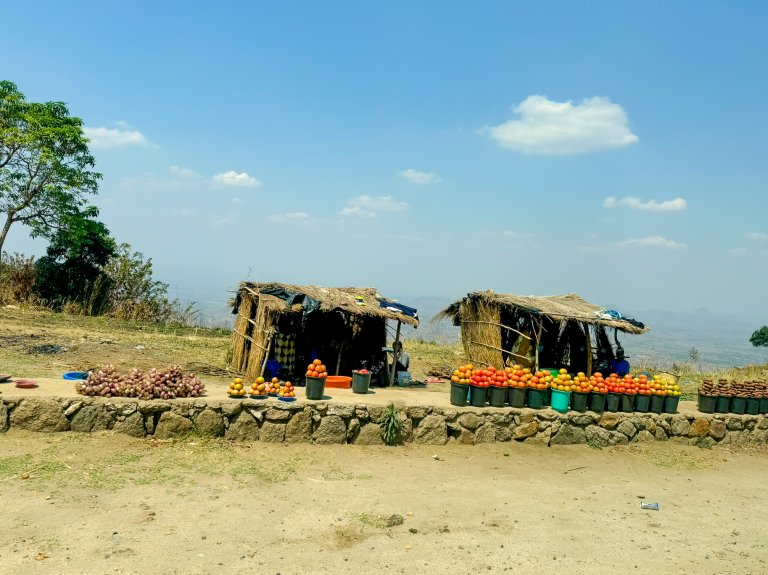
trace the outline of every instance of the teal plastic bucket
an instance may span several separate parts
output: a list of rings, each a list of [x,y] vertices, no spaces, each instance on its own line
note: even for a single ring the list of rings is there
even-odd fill
[[[546,402],[546,392],[547,390],[535,388],[529,388],[527,394],[527,403],[528,407],[535,409],[540,409],[544,407]]]
[[[551,408],[561,413],[564,413],[568,411],[570,402],[571,392],[567,392],[554,389],[552,389],[551,402]]]

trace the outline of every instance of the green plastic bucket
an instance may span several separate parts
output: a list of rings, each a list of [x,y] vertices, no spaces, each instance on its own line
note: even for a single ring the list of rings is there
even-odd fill
[[[643,413],[647,413],[650,409],[650,405],[651,395],[639,394],[635,398],[635,406],[634,404],[635,411]]]
[[[596,393],[592,393],[590,400],[590,410],[597,413],[601,413],[605,410],[605,406],[607,394]]]
[[[681,397],[676,395],[674,396],[668,395],[665,399],[664,408],[664,412],[672,414],[677,413],[679,402]]]
[[[730,411],[735,414],[744,414],[746,409],[746,398],[736,397],[732,397],[730,403]]]
[[[507,387],[499,386],[492,386],[488,388],[488,399],[491,406],[496,407],[502,407],[505,405],[507,397]]]
[[[325,378],[307,377],[305,379],[306,384],[305,388],[306,398],[310,400],[320,400],[324,397]]]
[[[551,405],[552,409],[561,413],[566,413],[569,408],[569,404],[571,396],[571,392],[569,391],[567,392],[554,389],[553,388],[551,398]]]
[[[620,411],[625,412],[632,412],[634,408],[634,404],[635,394],[620,394]]]
[[[526,398],[526,388],[521,388],[509,387],[509,399],[508,399],[510,407],[524,407]]]
[[[527,399],[528,407],[535,409],[540,409],[544,407],[546,403],[547,390],[535,388],[528,388]]]
[[[728,413],[730,408],[730,396],[717,396],[716,403],[715,412],[720,413]]]
[[[371,378],[371,373],[364,373],[366,374],[355,372],[353,370],[352,379],[352,389],[353,393],[360,394],[367,394],[369,389]]]
[[[752,398],[747,398],[746,405],[745,413],[752,415],[757,415],[760,411],[760,399]]]
[[[666,396],[658,395],[652,395],[650,403],[650,411],[659,414],[663,412]]]
[[[480,387],[474,386],[470,386],[470,405],[477,407],[484,407],[487,402],[487,388]]]
[[[621,397],[620,394],[612,393],[607,393],[606,404],[605,410],[611,412],[616,412],[619,410]]]
[[[698,396],[698,409],[703,413],[714,413],[716,405],[717,397],[700,394]]]
[[[590,393],[578,392],[572,392],[571,399],[571,407],[574,411],[583,412],[587,411],[590,395]]]
[[[768,413],[768,397],[764,397],[760,399],[760,413],[763,414]]]
[[[466,406],[468,398],[469,389],[469,385],[452,382],[451,384],[450,399],[450,404],[457,406]]]

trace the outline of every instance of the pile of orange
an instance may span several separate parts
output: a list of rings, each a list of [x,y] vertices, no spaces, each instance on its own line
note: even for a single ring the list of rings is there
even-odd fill
[[[286,381],[283,385],[278,393],[278,396],[283,397],[295,397],[295,389],[290,381]]]
[[[451,377],[451,381],[455,383],[464,384],[469,384],[473,374],[474,368],[473,364],[467,364],[457,368],[453,373]]]
[[[236,397],[242,397],[246,395],[246,391],[243,385],[243,380],[240,378],[235,378],[228,388],[227,392],[229,396]]]
[[[560,369],[557,376],[555,376],[551,384],[552,389],[555,389],[561,391],[571,391],[575,390],[576,386],[571,376],[564,367],[563,369]]]
[[[264,377],[258,377],[252,385],[251,383],[250,394],[253,395],[260,396],[267,395],[267,384]]]
[[[320,359],[316,359],[311,363],[307,367],[306,377],[322,378],[326,378],[328,374],[325,366]]]
[[[608,392],[608,386],[606,380],[600,372],[595,372],[590,378],[591,391],[594,393],[607,394]]]

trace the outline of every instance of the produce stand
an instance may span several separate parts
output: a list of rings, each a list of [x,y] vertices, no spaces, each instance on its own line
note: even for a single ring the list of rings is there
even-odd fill
[[[327,288],[316,286],[300,286],[288,284],[242,282],[236,292],[232,312],[236,317],[232,340],[232,370],[243,374],[246,382],[261,377],[304,382],[300,366],[321,357],[326,358],[329,376],[347,377],[356,369],[387,361],[382,351],[387,342],[387,322],[397,322],[398,340],[401,325],[416,327],[420,325],[417,310],[384,297],[373,288]],[[372,379],[380,383],[393,380],[384,369],[372,375]],[[331,379],[326,386],[331,387],[336,384]]]

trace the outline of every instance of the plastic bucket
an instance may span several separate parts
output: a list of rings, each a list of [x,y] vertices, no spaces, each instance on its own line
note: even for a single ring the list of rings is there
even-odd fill
[[[768,413],[768,397],[764,397],[760,399],[760,413],[763,414]]]
[[[491,406],[496,407],[502,407],[505,405],[507,398],[507,387],[501,386],[492,386],[488,388],[488,399]]]
[[[621,395],[614,393],[608,393],[607,396],[605,409],[610,412],[616,412],[619,410]]]
[[[529,388],[527,395],[527,401],[528,407],[535,409],[540,409],[544,407],[546,402],[547,390],[535,388]]]
[[[592,393],[590,400],[590,410],[597,413],[602,413],[605,409],[606,398],[607,394],[596,393]]]
[[[571,396],[571,392],[569,391],[567,392],[553,389],[551,397],[551,405],[552,409],[561,413],[566,413],[569,408],[569,404]]]
[[[650,403],[650,411],[659,414],[663,412],[666,397],[661,395],[652,395]]]
[[[635,411],[643,413],[647,413],[650,409],[650,405],[651,395],[642,394],[638,394],[635,398],[635,406],[634,404]]]
[[[632,412],[634,408],[634,404],[635,394],[620,394],[620,411],[625,412]]]
[[[672,414],[677,413],[679,402],[681,397],[676,395],[674,396],[668,395],[665,399],[664,408],[664,412]]]
[[[512,407],[524,407],[526,398],[526,388],[521,388],[509,387],[509,405]]]
[[[460,406],[464,406],[467,404],[469,385],[452,382],[451,384],[450,401],[452,405]]]
[[[486,405],[487,401],[487,389],[489,388],[485,388],[474,386],[470,386],[470,405],[477,407],[482,407]]]
[[[371,373],[364,373],[366,374],[355,372],[353,370],[352,381],[352,387],[353,393],[360,394],[367,394],[369,389],[371,378]]]
[[[730,411],[735,414],[744,414],[746,409],[746,398],[738,397],[732,397],[730,403]]]
[[[703,413],[714,413],[717,399],[715,396],[710,396],[699,394],[698,399],[698,409]]]
[[[307,377],[305,378],[306,384],[305,390],[306,394],[306,398],[310,400],[320,400],[324,397],[325,382],[325,378]]]
[[[759,414],[760,410],[760,399],[752,398],[747,398],[745,412],[751,415],[755,415]]]
[[[720,413],[728,413],[730,406],[730,396],[718,396],[716,399],[716,403],[715,412]]]
[[[575,411],[583,412],[587,411],[589,400],[590,394],[582,392],[573,392],[571,396],[571,408]]]

